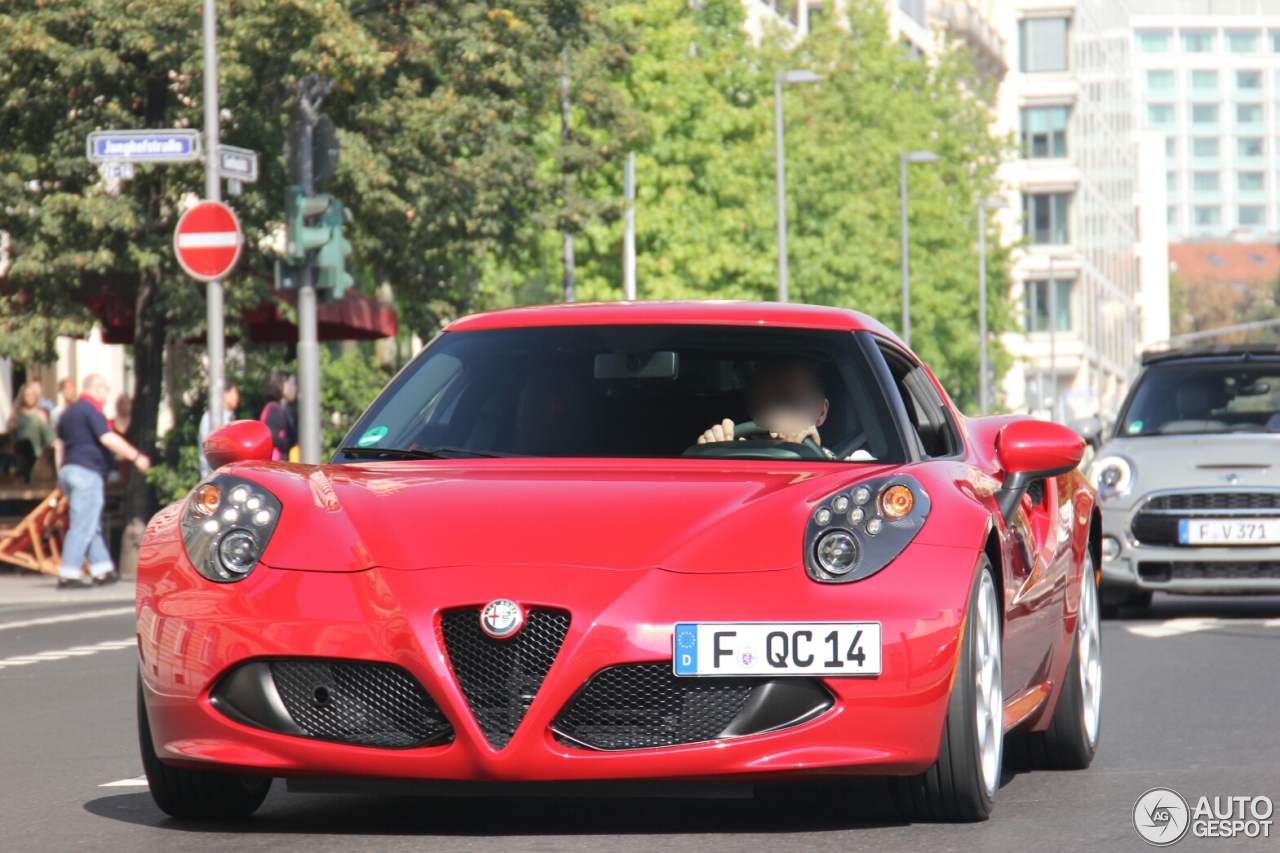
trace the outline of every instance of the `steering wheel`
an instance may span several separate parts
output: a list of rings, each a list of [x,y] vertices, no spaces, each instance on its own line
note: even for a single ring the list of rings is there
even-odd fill
[[[769,431],[753,421],[747,421],[734,426],[733,440],[756,438],[768,440],[773,438]],[[806,436],[801,443],[822,458],[827,458],[827,454],[811,436]]]

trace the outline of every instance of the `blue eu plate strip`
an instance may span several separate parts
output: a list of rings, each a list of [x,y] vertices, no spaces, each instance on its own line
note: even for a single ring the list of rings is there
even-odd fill
[[[695,624],[676,624],[674,634],[674,651],[675,673],[679,675],[687,674],[694,676],[697,672],[697,629]]]
[[[1189,540],[1189,520],[1183,519],[1178,521],[1178,540],[1180,544],[1188,544]]]

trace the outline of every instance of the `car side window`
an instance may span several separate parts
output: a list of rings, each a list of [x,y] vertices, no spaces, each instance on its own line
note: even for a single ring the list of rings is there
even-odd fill
[[[925,455],[931,458],[948,457],[960,454],[962,446],[956,428],[936,390],[924,369],[900,352],[882,347],[882,351],[907,412],[909,420],[915,431]]]

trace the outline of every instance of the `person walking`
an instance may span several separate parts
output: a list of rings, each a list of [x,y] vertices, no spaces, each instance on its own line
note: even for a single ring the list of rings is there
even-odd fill
[[[198,440],[200,471],[201,480],[212,473],[212,469],[206,457],[204,449],[204,441],[212,431],[211,416],[210,411],[206,408],[198,427]],[[240,396],[238,386],[235,382],[227,381],[224,387],[223,401],[224,421],[219,428],[228,424],[235,420],[235,413],[240,401]]]
[[[295,418],[289,406],[297,397],[297,388],[296,379],[291,375],[283,371],[275,371],[268,381],[267,390],[268,401],[260,416],[260,420],[267,425],[273,437],[273,460],[288,460],[290,451],[297,443],[297,430]]]
[[[88,586],[82,579],[83,565],[87,556],[92,581],[100,584],[115,582],[119,577],[102,535],[101,516],[105,502],[104,485],[117,457],[129,461],[141,473],[145,473],[151,465],[149,458],[109,427],[103,411],[111,389],[102,376],[93,373],[85,378],[79,399],[68,405],[59,422],[58,437],[63,446],[63,464],[58,475],[59,486],[69,503],[70,519],[63,546],[58,585],[60,589]]]

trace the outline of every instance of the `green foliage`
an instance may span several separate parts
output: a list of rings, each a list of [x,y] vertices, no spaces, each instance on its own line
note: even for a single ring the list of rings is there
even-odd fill
[[[336,451],[349,429],[393,376],[393,371],[379,365],[358,347],[349,347],[336,358],[326,349],[322,351],[321,395],[322,401],[322,446],[326,457]]]

